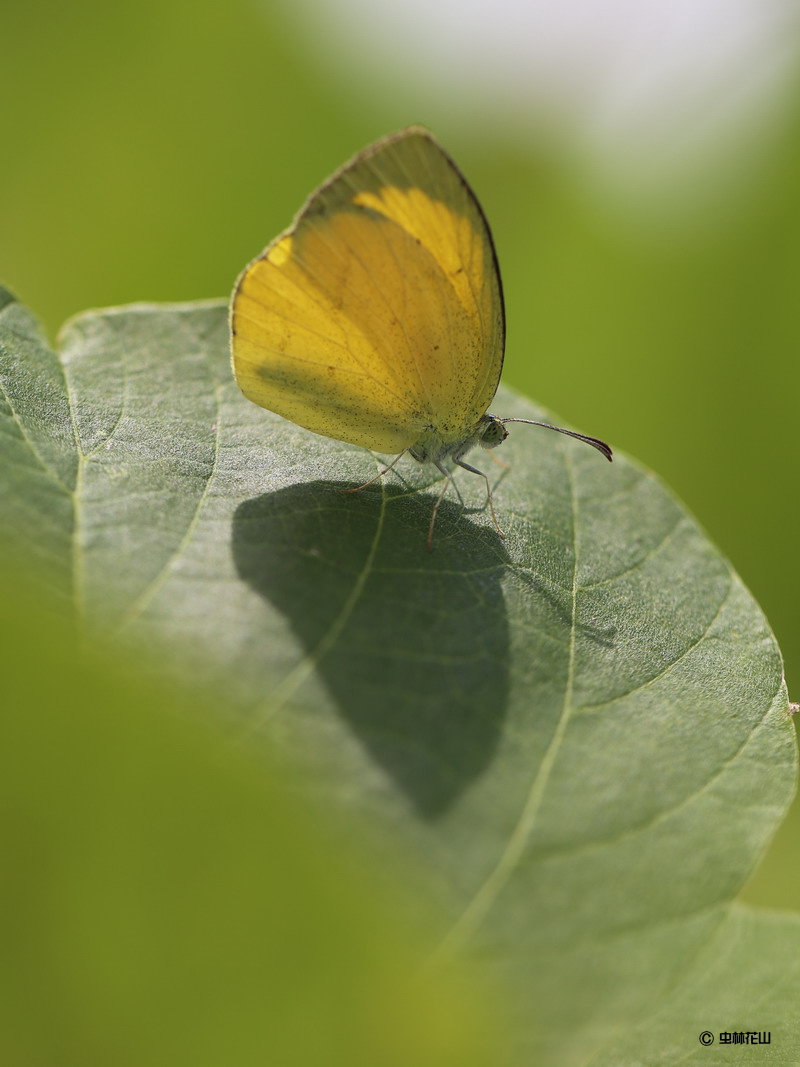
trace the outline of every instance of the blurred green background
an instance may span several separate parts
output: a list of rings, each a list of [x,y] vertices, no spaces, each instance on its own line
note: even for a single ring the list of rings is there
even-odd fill
[[[98,3],[7,5],[3,18],[3,163],[0,169],[0,274],[54,335],[64,318],[84,308],[143,300],[171,301],[226,296],[241,268],[289,221],[308,193],[349,155],[380,135],[415,121],[431,126],[471,180],[493,227],[505,284],[509,325],[505,379],[583,430],[603,437],[659,472],[692,509],[762,603],[784,651],[790,698],[800,693],[800,627],[795,546],[800,517],[800,457],[796,426],[800,341],[800,90],[790,77],[757,117],[743,115],[741,143],[730,137],[720,155],[670,171],[672,127],[645,126],[647,143],[660,146],[656,168],[639,182],[635,155],[604,168],[600,151],[561,131],[559,113],[544,101],[507,107],[477,98],[456,67],[423,76],[432,55],[397,37],[398,61],[384,79],[367,31],[343,51],[352,22],[325,38],[325,28],[337,23],[335,5],[305,5],[291,16],[273,3],[163,0]],[[800,810],[797,805],[746,894],[755,902],[800,908]],[[760,74],[743,68],[743,84]]]

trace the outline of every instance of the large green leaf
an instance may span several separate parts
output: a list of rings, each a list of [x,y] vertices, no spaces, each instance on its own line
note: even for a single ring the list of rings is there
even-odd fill
[[[80,316],[63,333],[60,358],[46,350],[26,312],[10,301],[2,315],[6,514],[52,584],[69,593],[88,632],[161,645],[174,669],[217,692],[221,706],[240,710],[238,739],[254,743],[266,732],[305,766],[316,793],[353,813],[377,852],[404,850],[418,860],[410,875],[453,916],[435,951],[440,956],[467,947],[503,975],[524,1064],[536,1053],[560,1063],[586,1058],[665,1007],[728,920],[729,906],[789,803],[796,769],[779,652],[761,612],[729,566],[658,479],[620,456],[611,467],[589,448],[539,429],[517,426],[501,453],[512,467],[496,476],[495,504],[508,537],[501,539],[485,511],[482,481],[466,474],[459,483],[467,508],[450,499],[441,509],[432,554],[424,549],[432,499],[427,471],[412,464],[356,495],[340,494],[378,469],[367,452],[310,435],[243,400],[229,378],[225,308],[220,304],[127,308]],[[497,413],[544,417],[532,404],[501,389]]]

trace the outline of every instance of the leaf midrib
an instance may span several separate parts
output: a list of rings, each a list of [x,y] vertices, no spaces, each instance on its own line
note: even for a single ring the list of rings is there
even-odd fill
[[[573,561],[570,634],[567,672],[562,709],[550,742],[540,763],[517,822],[504,849],[494,867],[475,893],[458,919],[440,943],[434,955],[438,958],[446,958],[459,951],[475,935],[517,867],[522,856],[525,846],[532,836],[548,784],[574,710],[573,697],[577,622],[578,528],[578,505],[572,456],[569,446],[561,446],[570,491]]]

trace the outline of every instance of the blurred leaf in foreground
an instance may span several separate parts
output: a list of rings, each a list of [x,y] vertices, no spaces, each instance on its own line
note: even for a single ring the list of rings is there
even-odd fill
[[[218,729],[173,691],[136,680],[133,664],[80,654],[73,630],[17,582],[6,579],[0,607],[0,660],[4,711],[0,725],[0,823],[3,875],[0,892],[3,955],[0,970],[0,1062],[11,1065],[68,1065],[219,1064],[351,1065],[490,1064],[488,1030],[478,992],[456,974],[420,970],[423,943],[397,924],[402,894],[379,895],[363,859],[336,845],[336,833],[290,798],[283,777],[226,746]]]
[[[10,301],[0,319],[7,410],[2,444],[9,525],[75,610],[86,633],[159,645],[174,672],[206,686],[224,710],[239,710],[243,740],[256,743],[264,732],[305,766],[310,790],[354,818],[378,858],[406,850],[417,861],[409,877],[448,917],[437,934],[435,957],[470,951],[500,977],[515,1024],[518,1061],[581,1062],[615,1048],[621,1034],[636,1026],[639,1061],[654,1062],[658,1017],[674,1020],[675,1059],[695,1055],[697,1038],[684,989],[698,988],[728,930],[763,931],[761,919],[730,907],[789,804],[794,785],[795,749],[779,652],[762,614],[743,585],[685,510],[655,477],[621,456],[610,466],[585,446],[519,426],[502,450],[512,469],[499,477],[494,499],[508,537],[501,541],[486,514],[480,478],[459,481],[466,506],[443,506],[433,554],[423,548],[431,504],[427,471],[409,463],[394,477],[351,498],[336,490],[362,482],[377,468],[368,453],[313,436],[244,401],[230,380],[223,304],[125,308],[80,316],[64,331],[60,357],[45,349],[28,314]],[[748,933],[715,972],[731,997],[715,1000],[720,1019],[762,999],[747,983],[759,937]],[[794,965],[796,919],[775,919],[767,940],[776,981]],[[775,1051],[799,1056],[789,1005],[769,1004]],[[494,406],[501,413],[542,419],[547,413],[503,389]]]

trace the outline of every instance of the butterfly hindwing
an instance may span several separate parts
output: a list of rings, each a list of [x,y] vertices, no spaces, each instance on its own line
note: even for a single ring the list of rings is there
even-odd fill
[[[234,295],[232,314],[234,371],[248,398],[318,433],[390,454],[412,445],[432,425],[445,440],[465,435],[484,414],[495,392],[502,363],[504,328],[501,286],[489,230],[476,200],[454,163],[426,130],[413,127],[373,145],[347,164],[310,197],[289,231],[279,237],[241,276]]]

